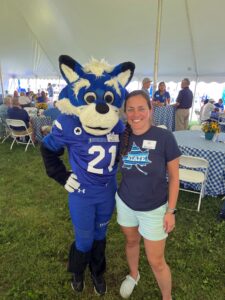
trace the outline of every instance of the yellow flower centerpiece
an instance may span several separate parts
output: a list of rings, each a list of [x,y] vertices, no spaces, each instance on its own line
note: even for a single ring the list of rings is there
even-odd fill
[[[41,103],[36,103],[36,108],[38,109],[42,109],[46,110],[48,107],[47,103],[43,103],[45,102]]]
[[[207,140],[211,140],[213,137],[215,133],[216,133],[216,134],[220,132],[220,128],[218,122],[212,121],[207,121],[202,123],[202,129],[205,134],[205,137]]]

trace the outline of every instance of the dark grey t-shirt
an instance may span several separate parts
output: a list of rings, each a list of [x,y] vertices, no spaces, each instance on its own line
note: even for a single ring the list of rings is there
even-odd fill
[[[187,87],[186,87],[182,89],[179,93],[177,97],[177,100],[175,100],[179,103],[179,107],[178,105],[177,109],[188,109],[192,107],[193,98],[193,94],[191,90]]]
[[[179,157],[181,153],[173,135],[170,131],[153,126],[143,135],[131,135],[129,141],[128,154],[121,159],[120,164],[120,168],[122,175],[122,180],[118,192],[119,197],[124,201],[127,206],[137,211],[147,211],[155,209],[166,203],[168,195],[168,188],[166,176],[166,168],[167,162]]]

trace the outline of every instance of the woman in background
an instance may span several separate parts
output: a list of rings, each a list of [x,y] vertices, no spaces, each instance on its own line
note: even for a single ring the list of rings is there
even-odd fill
[[[160,82],[158,86],[158,90],[154,93],[153,102],[154,105],[160,106],[164,106],[170,104],[170,96],[169,92],[166,91],[166,87],[165,82]]]

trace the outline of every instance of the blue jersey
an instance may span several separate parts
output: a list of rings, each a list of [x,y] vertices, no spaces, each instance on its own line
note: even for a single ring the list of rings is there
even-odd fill
[[[170,99],[170,95],[169,92],[166,91],[161,95],[159,91],[156,91],[153,98],[153,101],[159,101],[161,103],[166,103],[166,100],[169,99]]]
[[[77,176],[81,186],[94,185],[106,185],[115,175],[117,170],[117,166],[115,163],[118,152],[119,142],[119,136],[125,128],[121,120],[117,124],[109,134],[101,136],[95,136],[85,132],[78,117],[74,116],[70,116],[62,114],[56,121],[51,133],[43,139],[43,142],[48,149],[52,151],[57,151],[63,147],[67,147],[69,155],[69,158],[72,170]]]

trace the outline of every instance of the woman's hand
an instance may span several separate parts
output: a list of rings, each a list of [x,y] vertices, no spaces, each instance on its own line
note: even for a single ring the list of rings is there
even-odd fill
[[[165,213],[164,220],[164,229],[166,233],[170,233],[175,227],[175,214],[169,213]]]

